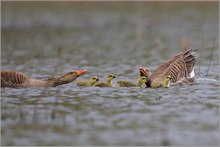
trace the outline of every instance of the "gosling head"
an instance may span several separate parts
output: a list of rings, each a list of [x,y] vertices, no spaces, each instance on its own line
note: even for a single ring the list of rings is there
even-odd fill
[[[172,77],[169,75],[168,75],[164,77],[164,81],[163,86],[164,88],[168,88],[171,80],[172,80]]]
[[[143,76],[140,77],[142,82],[145,83],[147,82],[147,78]]]
[[[142,87],[143,84],[147,82],[147,78],[144,76],[140,76],[138,79],[138,86]]]
[[[92,86],[99,81],[99,78],[95,76],[94,76],[90,78],[90,85]]]
[[[116,78],[117,77],[113,74],[108,74],[107,79],[113,80],[112,79]]]
[[[169,75],[168,75],[164,78],[168,81],[169,81],[173,78]]]
[[[95,76],[94,76],[90,79],[95,82],[99,81],[99,78]]]

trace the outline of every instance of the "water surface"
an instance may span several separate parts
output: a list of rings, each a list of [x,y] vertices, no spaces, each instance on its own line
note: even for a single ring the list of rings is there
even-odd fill
[[[69,84],[51,88],[38,88],[16,89],[5,88],[1,89],[1,121],[2,145],[214,145],[218,146],[219,130],[219,77],[218,34],[219,30],[218,19],[218,2],[212,2],[148,2],[140,3],[130,2],[126,3],[120,2],[99,2],[2,2],[1,70],[11,69],[25,72],[36,78],[45,78],[65,73],[77,69],[86,69],[90,72],[78,79],[86,79],[96,75],[103,81],[108,73],[114,73],[117,78],[113,81],[114,87],[110,88],[86,87],[77,87],[75,82]],[[160,64],[181,50],[181,42],[182,38],[188,38],[190,47],[200,49],[197,53],[197,61],[195,69],[196,78],[201,80],[195,85],[172,86],[168,89],[130,88],[119,88],[116,83],[118,80],[125,79],[135,82],[138,75],[138,67],[145,66],[152,71]]]

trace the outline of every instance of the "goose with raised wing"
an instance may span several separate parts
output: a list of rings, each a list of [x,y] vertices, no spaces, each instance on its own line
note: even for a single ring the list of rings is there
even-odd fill
[[[62,76],[60,76],[52,78],[44,79],[46,80],[36,79],[32,78],[32,77],[25,73],[11,70],[2,70],[1,73],[1,87],[19,88],[36,87],[57,87],[55,86],[66,84],[71,82],[78,78],[78,77],[83,75],[87,73],[87,70],[79,69],[81,70],[77,70],[73,71],[67,73]]]
[[[188,49],[172,57],[164,63],[162,64],[154,70],[152,74],[150,74],[148,69],[144,67],[140,67],[139,70],[141,76],[143,76],[147,77],[146,87],[151,87],[152,82],[157,81],[158,84],[163,84],[164,77],[168,76],[167,75],[171,76],[171,80],[170,82],[174,83],[183,81],[183,82],[187,83],[195,82],[194,76],[195,76],[194,72],[194,68],[196,61],[195,55],[194,55],[196,50]]]
[[[96,82],[97,83],[99,80],[100,79],[96,76],[91,77],[90,79],[86,80],[80,80],[75,82],[77,82],[77,86],[94,86]]]
[[[121,87],[142,87],[144,83],[145,84],[147,82],[147,78],[144,76],[139,76],[137,82],[137,84],[133,83],[129,81],[122,80],[117,82],[118,86]]]
[[[108,74],[107,77],[106,82],[100,82],[102,81],[95,83],[94,87],[95,86],[100,87],[112,87],[113,86],[112,81],[115,77],[116,78],[117,77],[113,74]]]

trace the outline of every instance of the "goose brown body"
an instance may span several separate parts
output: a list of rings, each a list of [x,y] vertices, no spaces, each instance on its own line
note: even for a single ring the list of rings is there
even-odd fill
[[[151,87],[151,83],[154,81],[156,81],[161,84],[163,83],[163,79],[168,75],[170,75],[172,79],[171,80],[170,82],[175,83],[182,80],[186,82],[188,81],[189,82],[195,81],[193,73],[194,73],[194,68],[196,61],[194,54],[196,50],[188,49],[174,56],[164,63],[162,64],[154,70],[154,71],[150,76],[148,69],[143,67],[139,68],[140,74],[142,76],[146,76],[148,80],[147,81],[146,83],[147,87]],[[184,79],[187,78],[187,80]]]
[[[16,71],[7,70],[3,70],[2,72],[1,70],[1,87],[19,88],[36,87],[56,87],[56,86],[69,83],[73,81],[80,76],[85,74],[88,71],[84,70],[78,70],[70,72],[62,76],[51,78],[43,80],[37,79],[33,79],[32,77],[25,73]]]

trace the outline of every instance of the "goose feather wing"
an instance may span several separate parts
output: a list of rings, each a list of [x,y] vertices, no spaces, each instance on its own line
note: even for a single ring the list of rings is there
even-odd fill
[[[182,53],[180,53],[178,54],[173,57],[172,57],[166,61],[166,62],[162,64],[153,71],[150,78],[153,79],[157,77],[158,77],[158,75],[162,74],[170,65],[171,64],[177,59],[181,56]]]
[[[171,58],[166,62],[161,65],[157,68],[156,69],[152,74],[150,78],[153,80],[157,78],[162,78],[167,75],[170,75],[172,78],[171,82],[175,82],[179,80],[181,78],[189,76],[189,75],[192,71],[194,67],[196,60],[194,55],[191,49],[189,49],[184,52],[178,54]]]
[[[26,80],[30,80],[31,78],[32,77],[24,73],[15,71],[1,71],[1,86],[4,87],[2,86],[7,86],[7,83],[16,84],[23,84]]]

